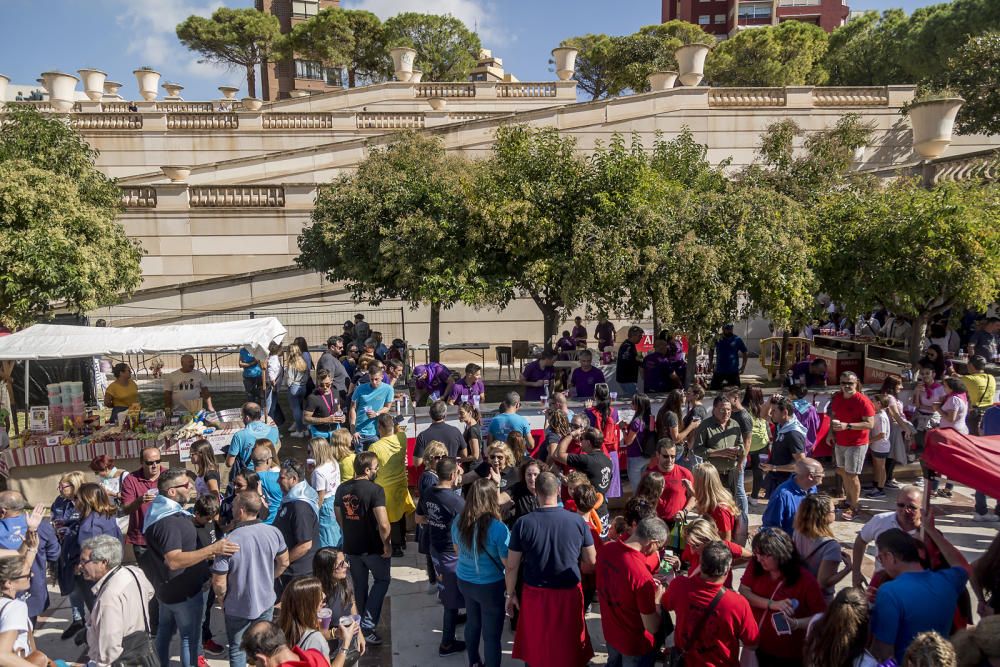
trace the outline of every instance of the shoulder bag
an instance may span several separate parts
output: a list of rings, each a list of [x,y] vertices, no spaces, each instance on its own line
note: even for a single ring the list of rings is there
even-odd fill
[[[122,654],[112,663],[112,667],[159,667],[159,661],[150,635],[150,631],[147,607],[147,603],[143,602],[142,605],[145,631],[135,631],[125,636],[122,641]],[[124,568],[131,575],[135,582],[141,601],[142,597],[142,590],[135,573],[131,570]]]
[[[676,646],[672,647],[667,657],[666,662],[666,667],[684,667],[685,663],[685,655],[692,650],[697,643],[701,632],[710,616],[712,615],[727,589],[722,585],[707,608],[705,613],[688,636],[693,643],[691,647],[687,649],[681,649]],[[675,635],[675,643],[677,638]]]
[[[739,667],[758,667],[759,663],[756,653],[756,648],[751,649],[743,647],[740,657]],[[774,590],[768,600],[764,611],[758,623],[758,630],[760,630],[764,620],[768,613],[768,609],[778,591],[785,582],[781,581]]]

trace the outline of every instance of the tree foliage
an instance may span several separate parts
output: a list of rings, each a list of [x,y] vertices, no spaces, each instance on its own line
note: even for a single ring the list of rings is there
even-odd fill
[[[865,312],[880,304],[896,313],[913,318],[914,324],[910,348],[911,362],[915,364],[920,352],[919,342],[929,318],[952,308],[984,309],[1000,292],[1000,188],[973,181],[941,185],[926,190],[916,180],[900,180],[881,187],[873,186],[828,192],[819,202],[815,218],[824,222],[817,237],[815,264],[823,287],[836,302],[845,304],[848,312]]]
[[[347,18],[353,37],[353,44],[346,62],[347,80],[349,87],[371,84],[385,80],[383,66],[387,56],[387,50],[382,22],[372,12],[361,10],[342,10]]]
[[[561,46],[569,46],[579,49],[575,78],[579,88],[595,99],[619,95],[626,91],[645,92],[650,89],[646,78],[650,73],[660,70],[676,70],[677,64],[673,53],[682,45],[694,43],[714,43],[714,38],[698,26],[685,21],[673,20],[666,23],[646,26],[631,35],[615,36],[592,34],[569,38],[562,41]]]
[[[478,35],[470,30],[462,21],[454,16],[405,12],[387,19],[383,25],[385,42],[389,47],[408,46],[417,50],[416,65],[424,74],[424,81],[454,81],[465,80],[475,66],[482,46]],[[392,76],[392,64],[387,54],[383,66],[386,79]]]
[[[275,48],[276,55],[284,59],[292,59],[297,55],[309,60],[318,61],[330,66],[347,66],[350,62],[355,46],[355,35],[346,11],[338,8],[326,8],[307,20],[293,26],[291,32],[281,38]]]
[[[826,52],[828,37],[826,32],[815,25],[797,21],[787,21],[777,25],[739,31],[736,35],[719,43],[708,56],[705,68],[706,79],[716,86],[755,86],[760,87],[802,85],[823,85],[827,79],[827,73],[822,64],[822,58]]]
[[[374,148],[354,173],[341,176],[320,191],[312,218],[313,224],[300,235],[298,264],[325,273],[330,282],[344,281],[356,300],[366,300],[375,305],[386,299],[401,299],[413,305],[430,303],[434,312],[461,302],[479,305],[504,293],[504,287],[490,277],[495,274],[484,271],[479,255],[471,249],[470,236],[478,227],[476,210],[470,197],[475,172],[464,159],[447,155],[437,139],[412,133],[402,133],[384,148]],[[432,344],[438,339],[438,331],[432,330]],[[439,350],[431,349],[435,359]]]
[[[212,14],[210,19],[195,15],[190,16],[176,27],[177,38],[188,48],[201,54],[204,62],[216,63],[235,68],[242,67],[246,72],[248,94],[254,97],[256,93],[256,80],[255,67],[267,60],[269,54],[280,38],[280,25],[277,17],[252,9],[234,9],[221,7]]]
[[[880,14],[874,11],[868,11],[830,33],[827,51],[823,59],[823,67],[829,72],[829,85],[856,85],[861,86],[898,84],[912,82],[904,66],[904,48],[908,22],[906,14],[901,9],[891,9]]]
[[[936,75],[932,80],[933,86],[953,89],[966,100],[957,117],[957,125],[960,133],[993,135],[1000,134],[1000,30],[971,38],[948,63],[947,70]]]
[[[9,110],[0,131],[0,323],[14,329],[28,326],[44,316],[56,302],[80,312],[116,302],[123,293],[129,293],[141,283],[141,245],[128,238],[117,220],[122,195],[113,182],[94,168],[96,152],[60,120],[46,118],[33,110]]]

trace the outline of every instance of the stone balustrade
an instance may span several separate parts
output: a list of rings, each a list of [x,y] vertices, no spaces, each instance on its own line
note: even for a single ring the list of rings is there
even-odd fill
[[[79,113],[71,115],[69,121],[71,126],[75,129],[83,131],[106,130],[141,130],[143,126],[143,116],[136,113]]]
[[[417,98],[429,98],[433,97],[454,98],[469,98],[476,97],[476,85],[473,83],[454,82],[456,83],[419,83],[414,85],[414,93]]]
[[[485,119],[503,115],[509,115],[504,112],[450,112],[446,115],[451,122],[465,122]]]
[[[558,96],[558,86],[554,83],[541,83],[516,82],[512,83],[497,83],[497,98],[551,98]]]
[[[167,113],[166,124],[168,130],[235,130],[239,128],[239,118],[237,114],[226,112],[218,113]]]
[[[813,104],[817,107],[853,106],[886,106],[889,102],[889,92],[886,86],[872,86],[870,87],[818,87],[813,89]]]
[[[4,102],[0,105],[5,104],[11,107],[33,108],[41,112],[56,112],[49,100],[24,100],[20,101],[10,101]],[[74,105],[71,111],[76,112],[81,111],[81,106],[78,101]]]
[[[165,101],[156,101],[156,110],[177,113],[210,113],[216,111],[214,104],[210,102]]]
[[[233,186],[190,186],[190,207],[195,208],[283,208],[285,204],[284,186],[258,185],[237,185]]]
[[[279,129],[283,130],[294,129],[333,129],[333,114],[320,112],[314,113],[277,113],[271,112],[262,114],[262,127],[266,130]]]
[[[157,191],[155,187],[149,186],[121,186],[122,196],[122,204],[126,209],[143,208],[156,208],[157,204]]]
[[[786,102],[785,88],[741,88],[710,88],[708,102],[710,107],[754,107],[785,106]]]
[[[1000,181],[1000,154],[995,152],[989,155],[963,156],[941,159],[928,165],[931,169],[930,180],[932,184],[970,180],[980,180],[992,182]]]
[[[363,112],[356,114],[356,125],[358,129],[424,129],[426,121],[425,113],[403,113],[381,112]]]

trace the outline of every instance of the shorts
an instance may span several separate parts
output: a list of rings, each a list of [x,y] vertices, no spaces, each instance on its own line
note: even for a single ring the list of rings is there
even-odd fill
[[[890,455],[890,451],[882,452],[877,452],[873,450],[871,453],[872,458],[887,459]]]
[[[841,469],[850,474],[860,475],[862,473],[864,461],[868,448],[867,444],[856,446],[844,446],[839,444],[834,446],[834,450],[836,467]]]

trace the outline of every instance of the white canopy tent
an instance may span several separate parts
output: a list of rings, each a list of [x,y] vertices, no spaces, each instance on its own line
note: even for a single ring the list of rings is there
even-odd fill
[[[261,318],[217,323],[120,328],[38,324],[0,339],[0,360],[25,360],[25,403],[27,407],[29,364],[31,360],[63,359],[132,354],[145,354],[235,350],[244,347],[248,348],[257,359],[266,360],[270,342],[281,342],[287,331],[276,317]]]
[[[266,359],[270,342],[281,342],[287,331],[277,318],[267,317],[257,319],[201,324],[117,328],[38,324],[0,339],[0,360],[37,360],[105,356],[120,354],[145,354],[205,351],[219,351],[246,347],[259,359]]]

